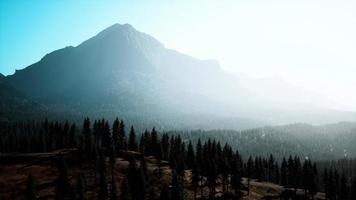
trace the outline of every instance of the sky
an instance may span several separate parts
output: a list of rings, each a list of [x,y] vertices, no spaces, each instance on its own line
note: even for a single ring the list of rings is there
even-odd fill
[[[261,0],[218,0],[214,1],[206,0],[200,0],[160,1],[156,0],[144,1],[103,1],[35,0],[31,1],[19,0],[0,0],[0,72],[6,75],[13,74],[16,69],[21,69],[40,60],[47,53],[66,46],[75,46],[109,26],[115,23],[129,23],[137,29],[151,35],[160,41],[167,47],[201,59],[216,59],[225,70],[238,74],[243,74],[259,78],[271,76],[280,77],[297,86],[312,90],[336,102],[335,108],[347,110],[356,110],[356,2],[352,0],[302,0],[294,1],[282,0],[278,1],[274,0],[265,1]]]

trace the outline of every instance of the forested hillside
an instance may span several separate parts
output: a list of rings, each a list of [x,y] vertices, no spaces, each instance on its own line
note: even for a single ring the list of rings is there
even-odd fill
[[[37,199],[38,195],[45,199],[54,197],[58,199],[94,198],[105,199],[131,199],[135,200],[152,199],[213,199],[217,198],[230,199],[250,198],[257,191],[263,187],[256,185],[256,181],[274,183],[284,187],[275,187],[276,191],[262,196],[270,199],[281,198],[307,198],[312,197],[345,200],[354,198],[356,168],[354,160],[345,158],[337,162],[314,162],[310,159],[294,154],[278,159],[282,155],[255,156],[246,152],[242,156],[244,146],[235,144],[235,140],[225,143],[207,135],[202,140],[193,134],[197,142],[193,142],[180,135],[169,133],[160,133],[154,128],[141,134],[136,132],[132,125],[126,132],[124,121],[116,119],[111,126],[108,121],[101,119],[93,122],[87,117],[81,126],[68,122],[62,123],[58,122],[42,121],[25,123],[1,124],[0,161],[1,173],[10,173],[10,177],[2,174],[8,180],[8,184],[3,183],[3,198],[14,198]],[[22,185],[20,191],[15,189],[11,165],[22,166],[17,171],[24,171],[28,173],[27,186]],[[46,176],[31,173],[41,172],[38,168],[46,169]],[[34,176],[41,179],[41,185],[36,188]],[[57,173],[47,166],[48,164],[57,166]],[[23,172],[21,176],[15,179],[24,184]],[[53,177],[53,173],[57,174],[57,178]],[[149,166],[145,161],[149,159]],[[79,178],[74,181],[73,176]],[[68,167],[65,160],[69,162]]]
[[[314,126],[306,124],[296,124],[281,126],[275,126],[260,128],[239,131],[229,130],[215,130],[205,131],[201,130],[191,131],[170,131],[169,134],[173,135],[178,134],[184,139],[191,140],[196,142],[199,138],[213,138],[223,143],[228,143],[232,145],[232,147],[239,149],[242,155],[246,155],[267,156],[272,153],[280,159],[291,154],[306,158],[308,157],[317,160],[334,159],[338,159],[346,157],[352,158],[356,156],[356,148],[354,144],[356,144],[356,123],[346,123],[342,123],[319,126]]]

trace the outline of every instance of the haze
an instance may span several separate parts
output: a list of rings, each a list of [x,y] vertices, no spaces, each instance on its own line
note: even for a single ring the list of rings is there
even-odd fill
[[[335,103],[329,107],[346,110],[356,110],[355,76],[356,56],[356,25],[356,4],[352,1],[300,1],[296,2],[276,1],[187,1],[163,2],[157,1],[146,3],[127,1],[113,1],[102,5],[99,1],[93,2],[47,1],[28,2],[22,1],[0,1],[0,72],[6,75],[11,74],[17,69],[23,68],[39,60],[47,53],[65,46],[77,45],[106,27],[114,23],[129,23],[133,25],[139,30],[154,36],[169,48],[177,50],[201,59],[217,59],[224,69],[236,73],[259,78],[272,76],[281,78],[288,81],[297,86],[312,90],[325,96]]]

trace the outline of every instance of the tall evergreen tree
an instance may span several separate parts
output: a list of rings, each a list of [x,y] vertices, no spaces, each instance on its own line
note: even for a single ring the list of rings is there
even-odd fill
[[[27,187],[25,193],[24,199],[27,200],[37,200],[37,197],[35,193],[35,181],[33,176],[31,175],[33,174],[29,174],[27,181]]]
[[[246,168],[247,173],[248,189],[248,196],[250,193],[250,182],[253,172],[253,166],[254,168],[253,163],[253,161],[251,156],[250,156],[247,162],[247,168],[246,166],[247,170]]]
[[[188,169],[192,169],[194,164],[195,164],[195,155],[192,143],[190,142],[189,141],[187,152],[187,157],[186,161],[187,167]]]
[[[170,198],[167,186],[165,184],[162,188],[160,195],[160,200],[170,200]]]
[[[281,185],[287,187],[288,189],[288,178],[287,174],[288,172],[286,158],[285,160],[284,156],[281,164]]]
[[[77,178],[76,185],[76,200],[83,200],[87,199],[85,197],[85,182],[82,174],[80,173]]]
[[[231,171],[231,185],[234,191],[235,195],[235,199],[239,199],[242,197],[241,188],[241,179],[242,169],[240,168],[239,159],[238,153],[234,156],[236,156],[233,160],[231,165],[232,170]]]
[[[340,181],[340,185],[339,196],[338,194],[339,198],[339,199],[343,199],[347,200],[349,197],[348,193],[349,194],[347,183],[347,181],[344,173],[342,173]]]
[[[83,133],[84,139],[85,151],[90,153],[92,148],[91,135],[90,121],[89,118],[85,118],[83,124],[82,135]]]
[[[70,200],[74,198],[74,192],[69,180],[68,176],[67,167],[66,163],[63,157],[60,157],[58,161],[58,177],[56,183],[56,199],[59,200]]]
[[[130,194],[129,186],[127,178],[125,177],[122,182],[121,187],[120,200],[132,200],[132,198]]]
[[[356,200],[356,177],[353,177],[351,181],[351,195],[350,193],[351,197],[350,199],[354,200],[355,198]]]
[[[129,162],[128,175],[127,173],[128,182],[128,186],[132,200],[140,200],[145,199],[146,195],[145,184],[146,186],[144,174],[143,173],[142,168],[138,168],[136,163],[135,159],[131,158]]]
[[[178,175],[174,170],[172,173],[172,190],[171,199],[174,200],[182,200],[184,199],[183,194],[181,183],[179,180]]]
[[[104,152],[99,152],[99,161],[98,165],[99,173],[99,188],[98,197],[100,200],[104,200],[108,198],[108,190],[107,175],[106,162],[105,155],[102,153]]]
[[[134,151],[138,151],[138,147],[136,139],[136,134],[134,129],[132,125],[130,131],[129,135],[128,150]]]
[[[197,165],[194,161],[193,165],[192,172],[191,182],[194,193],[194,199],[196,199],[197,195],[197,190],[199,186],[199,182],[200,178],[199,173],[200,175],[199,170]]]
[[[114,175],[112,175],[111,185],[110,196],[110,200],[118,200],[118,195],[116,181]]]
[[[112,126],[112,135],[113,145],[118,152],[120,149],[120,142],[121,138],[119,137],[121,137],[120,132],[120,122],[118,118],[116,118],[113,123]]]
[[[121,119],[119,129],[120,130],[119,133],[120,137],[119,138],[119,145],[120,145],[119,149],[122,150],[126,150],[127,148],[126,136],[125,129],[125,125],[123,121]]]

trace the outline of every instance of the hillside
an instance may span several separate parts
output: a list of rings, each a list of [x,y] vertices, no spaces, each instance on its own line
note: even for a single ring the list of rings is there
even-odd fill
[[[59,156],[64,156],[68,162],[68,174],[70,181],[73,185],[77,184],[77,178],[79,173],[83,173],[87,191],[84,193],[88,200],[95,199],[99,188],[92,162],[85,162],[81,164],[75,160],[76,154],[74,149],[69,150],[65,150],[48,153],[35,154],[3,155],[0,158],[7,159],[6,163],[2,162],[0,166],[0,176],[2,177],[0,181],[0,199],[20,199],[26,189],[26,185],[28,174],[32,174],[36,181],[36,189],[38,199],[51,199],[55,197],[55,187],[58,174],[55,161]],[[244,195],[242,199],[249,200],[278,199],[284,190],[282,186],[271,183],[254,180],[250,181],[250,194],[248,195],[246,190],[247,186],[247,180],[245,177],[242,182],[244,188],[243,193]],[[162,178],[158,179],[158,165],[155,157],[145,157],[149,180],[148,184],[154,187],[156,199],[158,198],[162,185],[166,185],[171,188],[172,171],[167,162],[162,162],[161,167]],[[136,154],[129,151],[125,158],[116,158],[114,173],[115,180],[118,184],[117,187],[122,185],[123,180],[128,170],[129,163],[127,158]],[[184,181],[184,197],[188,200],[194,199],[194,193],[191,187],[191,170],[186,170]],[[221,196],[222,189],[221,184],[218,184],[216,197]],[[324,193],[319,193],[313,198],[323,200]],[[208,196],[209,191],[206,189],[204,196]],[[303,196],[302,189],[299,196]],[[106,179],[111,180],[110,175]],[[110,166],[109,161],[106,166]],[[112,170],[108,167],[108,171]]]
[[[258,156],[269,156],[269,154],[275,154],[280,160],[283,156],[287,156],[292,154],[297,155],[303,158],[309,157],[315,160],[338,159],[345,158],[352,158],[356,157],[356,149],[354,144],[356,143],[356,123],[351,123],[343,122],[343,123],[315,126],[307,124],[294,124],[279,126],[269,126],[260,128],[237,131],[233,130],[214,130],[204,131],[200,130],[190,131],[170,131],[169,134],[173,135],[177,134],[181,135],[183,139],[197,141],[199,138],[206,142],[206,138],[211,138],[221,142],[222,144],[227,143],[231,144],[233,147],[239,149],[241,154],[245,156],[253,155]]]

